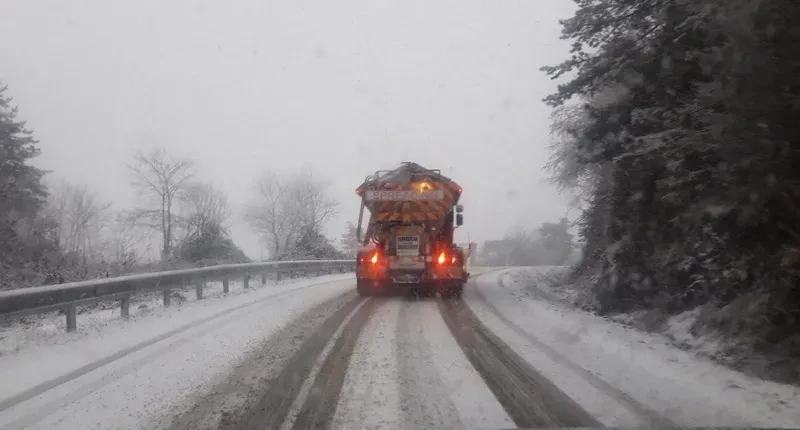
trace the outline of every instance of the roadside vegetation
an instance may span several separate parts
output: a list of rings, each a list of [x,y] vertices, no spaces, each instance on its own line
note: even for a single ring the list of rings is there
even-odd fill
[[[800,40],[800,3],[789,0],[644,0],[576,0],[576,15],[562,22],[563,37],[573,42],[568,61],[542,69],[552,78],[567,78],[545,101],[554,107],[551,170],[555,184],[575,195],[583,214],[578,222],[583,257],[563,281],[586,291],[579,304],[602,315],[622,317],[647,329],[665,331],[679,317],[693,339],[681,342],[691,349],[712,341],[719,345],[717,358],[737,368],[782,381],[800,381],[800,216],[800,169],[800,132],[795,121],[800,109],[800,59],[795,53]]]
[[[252,203],[244,213],[239,215],[223,191],[199,177],[192,158],[176,156],[159,147],[138,151],[120,168],[126,168],[137,197],[131,208],[107,201],[87,184],[73,183],[58,177],[58,172],[48,172],[36,167],[34,161],[40,153],[38,142],[18,114],[7,86],[0,85],[0,290],[118,276],[126,274],[252,261],[233,241],[229,226],[239,218],[246,219],[256,235],[271,247],[270,259],[342,259],[346,255],[322,234],[325,225],[336,212],[338,203],[328,197],[325,182],[313,176],[309,169],[289,176],[268,172],[255,182]]]

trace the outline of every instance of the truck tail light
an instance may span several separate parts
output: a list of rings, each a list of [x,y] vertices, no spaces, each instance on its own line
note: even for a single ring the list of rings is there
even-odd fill
[[[373,266],[381,262],[382,258],[379,251],[372,252],[364,252],[360,254],[358,260],[358,264],[364,264],[371,263]]]
[[[458,262],[458,256],[455,254],[449,254],[443,250],[437,257],[436,261],[438,265],[456,265]]]

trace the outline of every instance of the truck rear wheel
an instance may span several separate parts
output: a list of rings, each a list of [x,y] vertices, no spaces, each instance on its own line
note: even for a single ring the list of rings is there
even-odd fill
[[[370,289],[368,283],[361,279],[357,279],[357,291],[359,295],[360,296],[364,297],[372,295],[371,294]]]

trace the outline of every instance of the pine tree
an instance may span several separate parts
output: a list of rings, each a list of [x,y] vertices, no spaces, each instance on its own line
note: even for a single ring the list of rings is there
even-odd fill
[[[14,286],[15,279],[21,274],[37,270],[36,263],[43,258],[42,249],[48,249],[47,244],[52,240],[45,229],[48,223],[36,218],[47,195],[42,179],[45,172],[31,165],[31,160],[40,154],[37,143],[23,121],[17,120],[17,108],[11,104],[12,99],[6,95],[7,86],[0,86],[0,272],[4,273],[0,283],[5,288]]]
[[[728,316],[717,320],[732,334],[750,333],[752,346],[765,352],[791,348],[800,322],[800,173],[800,132],[795,123],[800,107],[800,60],[795,52],[800,39],[800,3],[789,0],[692,0],[575,0],[579,7],[574,17],[563,21],[563,38],[573,40],[572,58],[556,66],[542,68],[553,78],[573,72],[575,76],[545,100],[553,106],[566,106],[557,111],[554,133],[558,138],[551,164],[554,179],[564,187],[586,186],[581,196],[584,207],[579,233],[584,244],[583,260],[574,274],[592,279],[601,312],[623,312],[638,308],[657,308],[670,315],[702,305],[714,307],[737,306],[741,309],[734,324]],[[571,99],[579,99],[577,108],[564,104]]]
[[[12,99],[5,95],[8,86],[0,86],[0,219],[5,223],[13,223],[21,218],[32,216],[40,209],[43,204],[47,194],[42,182],[45,172],[29,164],[32,159],[39,155],[38,142],[33,137],[31,131],[25,128],[25,122],[17,120],[17,108],[11,105]]]

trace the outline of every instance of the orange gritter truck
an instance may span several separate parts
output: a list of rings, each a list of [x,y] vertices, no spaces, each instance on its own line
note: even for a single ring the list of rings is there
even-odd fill
[[[431,170],[411,162],[403,162],[399,168],[388,171],[378,171],[366,178],[355,192],[362,198],[357,230],[358,239],[363,245],[357,256],[356,271],[358,293],[363,297],[402,289],[433,294],[437,292],[444,298],[460,297],[468,277],[465,251],[454,243],[454,230],[463,224],[463,207],[458,202],[462,192],[461,186],[441,174],[441,170]],[[363,239],[361,235],[365,207],[369,212],[369,219]]]

